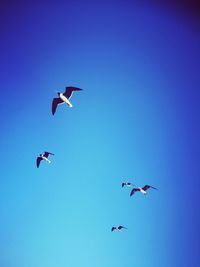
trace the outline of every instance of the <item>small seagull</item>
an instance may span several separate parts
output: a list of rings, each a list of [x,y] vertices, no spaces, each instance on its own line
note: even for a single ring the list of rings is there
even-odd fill
[[[148,194],[147,193],[146,191],[151,188],[153,189],[157,189],[156,190],[158,189],[154,187],[149,185],[145,185],[145,186],[141,188],[142,187],[134,188],[132,189],[130,195],[131,197],[135,192],[139,192],[139,191],[144,194]]]
[[[122,185],[122,187],[127,186],[125,187],[130,187],[134,185],[130,182],[123,182]]]
[[[69,100],[71,97],[74,91],[81,91],[82,89],[76,87],[68,86],[70,87],[65,87],[65,92],[63,93],[57,92],[58,96],[59,96],[58,98],[54,98],[52,102],[52,114],[54,115],[56,111],[58,105],[61,104],[66,103],[71,109],[72,105]]]
[[[121,226],[116,226],[111,228],[112,233],[114,231],[121,231],[123,229],[128,229],[126,227],[119,225]]]
[[[48,152],[44,152],[44,153],[39,155],[37,158],[36,163],[38,169],[40,165],[40,163],[43,159],[44,160],[48,162],[48,163],[52,163],[51,162],[48,158],[49,155],[55,155],[52,153]]]

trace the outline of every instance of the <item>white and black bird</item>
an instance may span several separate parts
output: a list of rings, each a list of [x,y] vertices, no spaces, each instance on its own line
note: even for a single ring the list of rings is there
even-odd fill
[[[48,159],[49,155],[55,155],[52,153],[48,152],[44,152],[44,153],[39,155],[37,158],[36,163],[38,169],[40,165],[40,163],[43,159],[44,160],[49,163],[50,163],[52,162]]]
[[[57,92],[58,96],[58,98],[54,98],[52,102],[52,114],[54,115],[56,111],[58,105],[65,103],[71,108],[72,106],[71,102],[68,100],[71,98],[74,91],[81,91],[82,89],[76,87],[68,86],[70,87],[65,87],[65,92],[63,93]]]
[[[114,231],[121,231],[123,229],[128,229],[126,227],[119,225],[121,226],[113,226],[111,229],[112,233]]]
[[[122,187],[127,186],[125,187],[130,187],[134,185],[130,182],[123,182],[122,185]]]
[[[131,191],[130,196],[131,196],[136,192],[140,192],[144,194],[147,194],[147,190],[151,188],[153,189],[157,189],[156,190],[158,189],[154,187],[149,185],[145,185],[144,187],[133,188]]]

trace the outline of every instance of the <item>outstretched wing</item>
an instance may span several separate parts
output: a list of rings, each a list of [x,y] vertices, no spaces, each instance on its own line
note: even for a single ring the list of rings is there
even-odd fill
[[[40,163],[42,159],[41,157],[37,157],[36,163],[37,167],[38,169],[40,164]]]
[[[111,231],[117,230],[116,229],[116,227],[112,227]]]
[[[59,98],[54,98],[52,102],[52,114],[54,115],[56,111],[57,107],[57,105],[63,103],[63,100]]]
[[[128,229],[125,227],[120,225],[119,227],[118,225],[118,228],[119,230],[124,229]]]
[[[130,196],[132,196],[135,192],[140,191],[138,188],[133,188],[131,191]]]
[[[47,152],[45,151],[43,156],[47,158],[48,158],[49,155],[55,155],[53,153],[49,152]]]
[[[81,91],[82,89],[76,87],[68,86],[70,87],[65,87],[65,92],[62,94],[68,99],[70,99],[72,95],[73,91]]]
[[[156,190],[158,189],[154,187],[149,185],[145,185],[142,189],[145,191],[146,191],[150,188],[156,189]]]
[[[122,185],[122,187],[124,187],[126,183],[123,182]]]
[[[146,191],[150,188],[152,187],[148,185],[146,185],[142,188],[145,192]]]

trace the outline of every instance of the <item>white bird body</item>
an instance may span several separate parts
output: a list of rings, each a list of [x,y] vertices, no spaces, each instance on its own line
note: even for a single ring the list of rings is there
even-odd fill
[[[139,188],[139,189],[142,194],[146,194],[148,193],[141,188]]]
[[[46,162],[51,163],[51,161],[46,157],[42,155],[43,156],[41,156],[43,160],[48,161]]]
[[[61,92],[59,96],[71,109],[72,105],[69,100],[69,99],[65,97]]]

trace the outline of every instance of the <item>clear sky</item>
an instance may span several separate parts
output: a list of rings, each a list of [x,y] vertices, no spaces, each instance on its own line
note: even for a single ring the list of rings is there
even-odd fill
[[[64,1],[59,3],[9,4],[2,5],[1,28],[1,77],[0,81],[1,95],[1,129],[0,133],[1,159],[0,196],[0,267],[162,267],[199,267],[199,210],[200,206],[199,191],[199,132],[199,88],[200,80],[199,29],[194,12],[186,6],[180,10],[172,6],[158,5],[156,1],[140,4],[136,1],[104,4],[96,3],[77,3]],[[54,117],[51,113],[51,101],[56,96],[55,89],[62,92],[67,84],[83,88],[83,91],[75,93],[71,99],[73,105],[71,109],[64,105],[59,107]],[[122,181],[129,181],[138,186],[148,184],[158,187],[158,191],[151,190],[146,197],[139,193],[129,198],[130,189],[120,187]],[[37,155],[46,150],[54,153],[51,164],[42,162],[40,168],[36,168],[35,162]],[[111,231],[111,227],[122,224],[129,229],[120,233]]]

